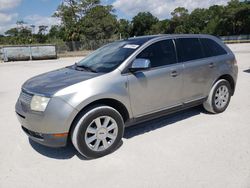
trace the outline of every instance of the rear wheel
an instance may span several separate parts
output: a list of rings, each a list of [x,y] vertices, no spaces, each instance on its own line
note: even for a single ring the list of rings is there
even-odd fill
[[[231,97],[232,93],[232,90],[228,81],[223,79],[222,79],[218,81],[217,81],[210,91],[208,98],[204,103],[203,105],[206,110],[211,113],[220,113],[224,112],[227,108],[230,102]]]
[[[96,158],[101,157],[110,153],[114,151],[118,147],[123,135],[124,129],[124,124],[123,119],[119,112],[113,108],[108,106],[95,106],[79,116],[78,120],[72,130],[71,135],[72,142],[74,146],[81,154],[87,158]]]

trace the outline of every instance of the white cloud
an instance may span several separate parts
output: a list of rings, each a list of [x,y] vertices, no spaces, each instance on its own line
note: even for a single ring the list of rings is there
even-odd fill
[[[196,8],[206,8],[212,5],[224,5],[230,0],[135,0],[131,1],[125,0],[116,0],[113,4],[114,8],[118,10],[131,17],[136,15],[137,13],[142,12],[148,11],[155,15],[156,16],[161,19],[168,18],[172,15],[170,14],[175,8],[180,7],[184,7],[191,11]]]
[[[16,7],[20,4],[22,0],[0,0],[0,10],[5,10],[12,9]]]
[[[16,13],[11,14],[1,13],[0,11],[0,25],[11,22],[12,20],[17,18],[18,14]]]
[[[49,27],[49,30],[52,25],[58,25],[60,24],[60,20],[58,18],[42,16],[38,15],[29,15],[24,18],[24,21],[28,23],[30,25],[34,25],[36,26],[35,31],[36,32],[38,32],[39,26],[44,25]]]
[[[18,14],[16,13],[11,14],[3,13],[0,12],[0,34],[4,34],[5,32],[11,28],[15,27],[16,25],[12,22],[15,21],[16,21],[16,19],[18,16]]]
[[[18,13],[10,13],[9,10],[13,9],[20,5],[20,4],[22,0],[0,0],[0,34],[4,34],[4,32],[11,28],[15,27],[14,21],[15,23],[17,18],[18,17]]]

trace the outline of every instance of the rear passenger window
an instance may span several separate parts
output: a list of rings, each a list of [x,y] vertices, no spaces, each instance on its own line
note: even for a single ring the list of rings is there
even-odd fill
[[[204,58],[204,56],[200,42],[198,38],[178,38],[180,39],[176,39],[177,50],[178,58],[179,62],[182,62]]]
[[[200,39],[205,53],[206,57],[210,57],[215,56],[227,54],[227,53],[224,48],[223,48],[216,42],[210,39],[204,38],[202,38]]]
[[[151,67],[157,67],[166,65],[173,64],[177,62],[176,57],[175,48],[172,40],[163,40],[165,41],[160,41],[155,43],[148,47],[139,54],[136,58],[140,58],[149,59],[151,62]]]

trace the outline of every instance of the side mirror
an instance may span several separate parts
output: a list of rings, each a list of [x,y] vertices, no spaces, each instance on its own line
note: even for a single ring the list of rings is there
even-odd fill
[[[141,70],[143,70],[147,69],[151,67],[151,63],[149,59],[145,59],[140,58],[136,59],[135,59],[132,64],[131,68],[128,69],[132,72],[135,72]]]

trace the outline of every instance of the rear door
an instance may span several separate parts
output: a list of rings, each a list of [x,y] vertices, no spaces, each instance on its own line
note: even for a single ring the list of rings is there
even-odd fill
[[[214,78],[214,71],[215,67],[212,61],[206,58],[205,59],[205,54],[199,38],[178,38],[175,40],[177,49],[178,59],[179,62],[184,64],[183,79],[183,100],[185,103],[194,101],[203,98],[207,96],[207,89],[210,85]]]
[[[227,55],[227,51],[222,47],[215,41],[209,38],[202,38],[204,37],[200,38],[200,42],[201,42],[206,59],[206,60],[211,72],[210,75],[211,75],[211,79],[208,79],[207,87],[205,89],[205,95],[207,92],[207,94],[209,93],[213,83],[220,75],[220,69],[224,69],[225,62],[227,61],[227,58],[224,57],[228,57]]]
[[[141,71],[128,75],[129,87],[129,91],[132,111],[134,116],[137,117],[168,108],[178,105],[182,103],[181,99],[182,87],[182,77],[183,65],[177,62],[175,47],[172,39],[168,39],[156,42],[145,49],[135,58],[143,58],[151,60],[151,68],[147,70]]]

